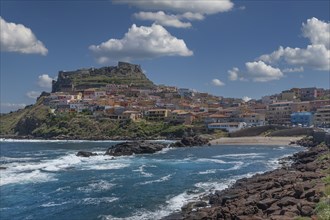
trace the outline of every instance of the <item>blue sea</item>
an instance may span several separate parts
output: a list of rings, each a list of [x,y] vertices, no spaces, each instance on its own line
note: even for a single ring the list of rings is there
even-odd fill
[[[283,146],[223,146],[180,148],[168,148],[152,155],[142,155],[124,156],[111,159],[111,157],[102,155],[110,146],[119,142],[103,141],[29,141],[1,140],[1,149],[0,166],[7,169],[0,169],[0,219],[4,220],[21,219],[83,220],[100,219],[159,219],[179,210],[187,202],[196,200],[204,195],[215,191],[224,189],[232,184],[238,179],[271,170],[279,167],[278,159],[303,150],[303,147]],[[80,149],[100,153],[101,155],[88,158],[74,156]]]

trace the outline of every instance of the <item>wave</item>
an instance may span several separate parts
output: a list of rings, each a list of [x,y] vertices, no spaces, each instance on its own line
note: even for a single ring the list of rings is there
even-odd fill
[[[44,182],[55,181],[57,180],[54,175],[54,174],[42,172],[40,170],[36,170],[28,173],[19,173],[5,172],[1,172],[0,186],[6,185],[9,184],[16,184],[35,183]]]
[[[98,192],[107,191],[113,188],[113,187],[117,185],[104,180],[99,180],[101,181],[95,181],[92,183],[91,183],[86,186],[77,188],[77,190],[87,193],[94,192]]]
[[[213,174],[217,172],[217,169],[209,169],[211,170],[201,171],[197,173],[201,175],[209,174]]]
[[[118,200],[120,198],[112,197],[105,197],[97,198],[93,198],[87,197],[89,198],[83,198],[80,203],[86,205],[99,205],[101,203],[111,203]]]
[[[13,183],[26,183],[30,181],[20,181],[20,177],[24,180],[36,176],[35,182],[40,182],[49,180],[50,181],[55,179],[54,177],[56,173],[62,171],[66,171],[70,169],[81,170],[109,170],[120,169],[125,168],[130,166],[130,161],[125,159],[115,160],[108,160],[109,157],[107,156],[100,155],[87,158],[82,157],[78,157],[74,154],[69,154],[53,159],[41,160],[37,162],[15,162],[6,164],[6,169],[1,171],[1,185]]]
[[[141,175],[145,177],[151,177],[154,175],[151,173],[145,172],[145,169],[143,168],[147,167],[147,165],[143,165],[141,166],[136,170],[131,170],[134,172],[140,172]]]
[[[171,177],[175,174],[169,174],[169,175],[161,177],[161,178],[155,180],[147,181],[137,184],[139,185],[145,185],[154,183],[158,183],[167,181],[171,179]]]
[[[264,157],[265,154],[263,153],[245,153],[243,154],[230,154],[218,155],[212,157],[214,158],[257,158]]]
[[[216,159],[201,158],[196,160],[198,162],[210,162],[224,164],[229,163],[222,160]]]
[[[0,138],[0,142],[10,142],[27,143],[25,142],[32,143],[85,143],[83,142],[91,143],[95,143],[93,142],[100,143],[117,143],[125,141],[126,140],[50,140],[32,139],[12,139]]]
[[[40,207],[51,207],[64,205],[69,203],[71,202],[65,202],[59,203],[50,202],[40,205]]]

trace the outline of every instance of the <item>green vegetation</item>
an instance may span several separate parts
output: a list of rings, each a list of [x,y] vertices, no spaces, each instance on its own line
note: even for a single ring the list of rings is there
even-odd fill
[[[180,124],[176,125],[164,122],[151,122],[143,120],[137,121],[135,122],[130,120],[116,121],[105,117],[103,118],[95,118],[87,111],[79,114],[75,113],[62,113],[52,114],[47,106],[44,106],[40,100],[36,105],[29,106],[22,110],[4,115],[1,116],[1,124],[0,135],[7,136],[30,136],[36,138],[44,138],[49,139],[53,138],[74,139],[145,139],[170,138],[174,139],[179,138],[186,134],[197,132],[199,126],[189,126]]]
[[[318,203],[315,209],[317,215],[317,219],[320,220],[329,220],[330,218],[330,199],[328,198],[329,199],[325,199]]]
[[[295,220],[311,220],[311,218],[309,217],[304,217],[300,216],[294,219]]]

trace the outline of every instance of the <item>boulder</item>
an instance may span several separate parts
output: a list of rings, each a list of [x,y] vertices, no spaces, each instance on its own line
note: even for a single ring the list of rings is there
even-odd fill
[[[209,140],[196,135],[197,136],[189,137],[185,137],[181,139],[182,140],[176,142],[172,144],[171,143],[171,147],[185,147],[200,146],[207,145],[209,142]]]
[[[86,157],[95,156],[98,154],[96,153],[85,151],[80,151],[75,155],[81,157]]]
[[[136,154],[151,154],[161,150],[166,146],[160,143],[156,143],[144,141],[134,141],[132,142],[125,142],[117,144],[116,145],[111,147],[106,151],[105,155],[116,156],[122,156]]]

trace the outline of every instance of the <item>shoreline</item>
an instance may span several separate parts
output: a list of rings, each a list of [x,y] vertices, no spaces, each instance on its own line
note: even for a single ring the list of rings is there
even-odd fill
[[[303,138],[303,136],[293,137],[267,137],[256,136],[252,137],[242,137],[228,138],[226,137],[213,140],[210,141],[211,146],[216,145],[291,145],[297,141]]]
[[[319,211],[315,213],[315,208],[320,204],[329,204],[329,200],[324,192],[327,183],[323,180],[327,175],[328,165],[330,161],[330,145],[320,144],[313,146],[307,147],[308,151],[301,151],[288,157],[279,159],[282,162],[279,168],[259,174],[256,174],[251,177],[239,179],[232,185],[228,188],[208,194],[197,200],[184,205],[179,212],[175,212],[161,219],[165,220],[202,219],[239,219],[243,220],[256,219],[271,219],[275,220],[290,219],[295,219],[303,216],[315,219]],[[325,210],[321,210],[323,215]]]

